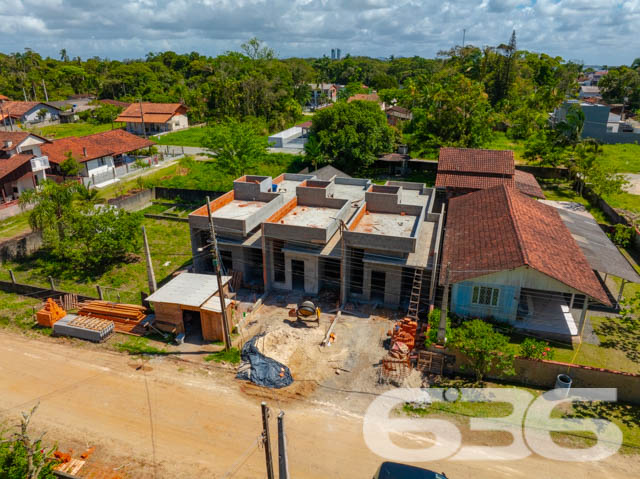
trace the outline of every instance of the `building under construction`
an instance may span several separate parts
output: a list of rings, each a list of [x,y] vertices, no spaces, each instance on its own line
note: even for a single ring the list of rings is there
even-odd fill
[[[319,180],[314,175],[284,174],[274,179],[266,176],[244,176],[234,181],[233,190],[219,197],[210,203],[221,259],[227,274],[241,271],[243,284],[262,285],[267,290],[295,290],[314,295],[323,290],[338,291],[343,302],[352,299],[394,307],[408,303],[412,295],[432,299],[435,292],[435,272],[442,229],[443,206],[437,203],[434,189],[415,183],[390,181],[385,185],[376,185],[367,179],[333,177],[329,180]],[[210,233],[206,204],[189,215],[189,220],[195,273],[205,273],[213,270],[209,251]]]

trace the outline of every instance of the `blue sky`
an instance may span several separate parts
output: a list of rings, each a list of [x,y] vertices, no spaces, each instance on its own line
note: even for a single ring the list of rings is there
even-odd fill
[[[29,47],[44,55],[57,56],[60,49],[65,48],[70,56],[90,57],[95,55],[116,59],[141,57],[149,51],[173,50],[180,53],[194,51],[210,55],[238,49],[242,42],[254,36],[264,40],[281,57],[330,55],[331,48],[341,48],[341,52],[375,57],[420,55],[431,58],[439,51],[461,43],[463,29],[466,29],[466,42],[479,46],[507,43],[512,30],[516,29],[519,48],[540,51],[589,64],[628,64],[640,55],[640,0],[470,0],[466,1],[428,0],[117,0],[0,0],[0,52],[11,53]]]

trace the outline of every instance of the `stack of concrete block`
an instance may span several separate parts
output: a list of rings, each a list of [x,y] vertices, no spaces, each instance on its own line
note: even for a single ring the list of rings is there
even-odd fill
[[[80,316],[69,314],[55,323],[53,327],[54,334],[58,335],[69,336],[96,342],[101,342],[105,340],[114,333],[114,322],[109,320]]]

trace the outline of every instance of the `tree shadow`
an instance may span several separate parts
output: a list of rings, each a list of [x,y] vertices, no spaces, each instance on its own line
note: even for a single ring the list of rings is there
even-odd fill
[[[615,349],[622,351],[630,361],[640,362],[640,337],[636,326],[620,321],[612,320],[608,321],[604,321],[594,326],[594,330],[600,339],[600,347]]]

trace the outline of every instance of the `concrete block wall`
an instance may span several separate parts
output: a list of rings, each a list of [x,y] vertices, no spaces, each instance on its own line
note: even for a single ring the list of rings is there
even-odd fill
[[[258,176],[246,175],[233,182],[233,189],[236,199],[245,200],[254,200],[258,196],[260,192],[266,193],[272,191],[272,178],[267,176]]]

